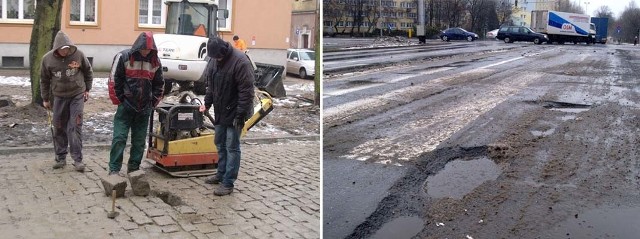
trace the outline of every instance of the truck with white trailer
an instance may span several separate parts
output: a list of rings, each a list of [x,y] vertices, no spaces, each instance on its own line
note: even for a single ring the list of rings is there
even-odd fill
[[[548,35],[549,43],[555,42],[559,44],[563,44],[566,42],[571,42],[575,43],[584,42],[588,44],[594,43],[596,34],[595,25],[590,21],[591,17],[585,14],[570,13],[564,12],[544,10],[533,10],[531,16],[531,27],[534,31]]]

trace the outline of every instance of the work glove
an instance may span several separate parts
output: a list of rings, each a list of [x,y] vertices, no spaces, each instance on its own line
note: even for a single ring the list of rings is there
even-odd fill
[[[244,128],[244,124],[245,122],[243,117],[236,117],[233,122],[233,127],[240,132],[242,132],[243,128]]]

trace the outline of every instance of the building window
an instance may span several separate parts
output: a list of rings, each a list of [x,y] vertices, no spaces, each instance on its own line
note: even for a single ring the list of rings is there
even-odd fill
[[[139,0],[139,4],[138,27],[159,27],[161,28],[165,26],[166,12],[164,5],[164,0]]]
[[[33,23],[33,21],[35,14],[36,0],[0,0],[0,21],[5,22],[29,23]]]
[[[70,14],[70,18],[71,24],[80,25],[97,25],[97,0],[71,0]]]
[[[223,31],[231,31],[231,25],[233,0],[219,0],[219,4],[218,8],[221,9],[227,9],[229,14],[227,19],[221,20],[218,21],[218,30]]]
[[[24,67],[24,58],[22,57],[2,56],[2,67],[13,68],[20,68]]]
[[[333,22],[331,21],[324,21],[324,26],[327,27],[333,26]]]

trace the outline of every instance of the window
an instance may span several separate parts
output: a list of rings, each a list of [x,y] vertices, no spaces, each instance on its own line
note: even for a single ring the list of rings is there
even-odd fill
[[[219,0],[219,4],[218,8],[221,9],[227,9],[229,14],[227,19],[221,20],[218,21],[218,30],[223,31],[231,31],[231,27],[232,11],[233,0]]]
[[[333,26],[333,22],[331,21],[324,21],[324,26],[326,27]]]
[[[0,21],[9,22],[28,23],[32,23],[35,15],[36,0],[0,0]]]
[[[70,14],[70,18],[71,24],[78,25],[97,25],[97,0],[71,0]]]
[[[2,67],[7,67],[20,68],[24,67],[24,58],[22,57],[4,56],[2,58]]]
[[[299,59],[298,57],[298,53],[294,51],[295,52],[292,52],[289,58],[293,60],[295,59]]]
[[[164,0],[139,0],[138,26],[143,27],[165,27],[166,11],[164,5]]]

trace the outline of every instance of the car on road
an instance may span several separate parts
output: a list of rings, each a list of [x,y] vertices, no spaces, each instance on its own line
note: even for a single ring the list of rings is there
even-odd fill
[[[287,63],[286,67],[287,69],[287,73],[297,74],[300,78],[306,78],[309,76],[315,76],[315,52],[311,50],[305,49],[287,49]]]
[[[505,26],[500,28],[496,37],[498,40],[502,40],[506,43],[512,43],[516,41],[522,41],[533,42],[536,44],[541,44],[550,40],[547,35],[536,32],[527,27],[521,26]]]
[[[467,31],[464,29],[457,27],[455,28],[449,28],[445,30],[444,30],[439,34],[439,38],[443,41],[458,40],[463,40],[472,41],[477,40],[479,36],[475,33]]]
[[[487,32],[485,36],[488,39],[496,39],[497,34],[499,30],[500,29],[494,29],[494,30]]]

